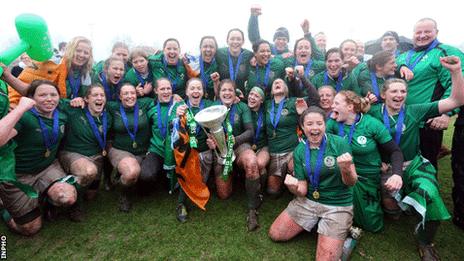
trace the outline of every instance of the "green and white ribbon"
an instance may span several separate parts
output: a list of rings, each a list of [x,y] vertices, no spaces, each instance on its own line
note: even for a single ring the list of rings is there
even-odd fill
[[[188,127],[189,125],[190,132],[189,139],[190,147],[196,149],[198,146],[198,142],[196,136],[197,123],[196,122],[194,119],[193,113],[191,111],[189,107],[186,112],[186,118]]]
[[[223,180],[227,180],[229,177],[229,175],[232,170],[232,162],[234,141],[233,136],[233,130],[232,125],[231,125],[229,120],[227,118],[226,122],[227,136],[227,151],[226,158],[222,175]]]

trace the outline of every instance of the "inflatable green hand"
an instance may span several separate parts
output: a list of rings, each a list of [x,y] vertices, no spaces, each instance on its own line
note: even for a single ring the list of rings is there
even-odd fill
[[[0,62],[8,66],[12,62],[23,53],[26,52],[33,60],[40,61],[45,61],[51,58],[53,54],[53,50],[51,41],[46,23],[41,17],[33,14],[22,14],[17,16],[15,20],[16,27],[20,40],[16,45],[0,54]],[[0,66],[0,77],[3,73],[3,70]]]

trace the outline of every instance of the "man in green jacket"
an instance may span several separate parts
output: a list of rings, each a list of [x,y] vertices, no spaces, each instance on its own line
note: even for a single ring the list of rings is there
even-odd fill
[[[425,103],[442,99],[450,95],[451,78],[449,72],[440,65],[439,57],[455,55],[463,59],[464,55],[460,50],[454,47],[440,43],[437,39],[438,30],[436,21],[430,18],[422,18],[415,24],[413,38],[414,48],[398,56],[397,60],[397,64],[401,67],[400,71],[402,76],[406,76],[408,83],[408,96],[406,104],[410,104]],[[450,120],[450,115],[443,114],[437,117],[428,119],[425,123],[420,132],[420,143],[423,156],[426,158],[437,168],[437,156],[442,143],[443,135],[443,130],[447,128]]]

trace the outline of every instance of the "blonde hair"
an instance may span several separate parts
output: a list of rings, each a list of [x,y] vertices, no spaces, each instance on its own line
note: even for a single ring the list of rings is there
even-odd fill
[[[344,96],[345,100],[348,104],[352,104],[354,108],[354,112],[357,113],[364,113],[368,112],[370,108],[370,104],[368,99],[363,97],[358,96],[357,94],[352,91],[343,90],[338,93]]]
[[[68,70],[68,72],[72,72],[71,68],[76,49],[79,43],[83,42],[84,43],[88,44],[90,48],[90,55],[89,59],[86,64],[82,67],[81,71],[82,75],[86,75],[86,74],[91,72],[92,67],[93,63],[93,50],[91,42],[88,38],[81,36],[76,36],[67,44],[64,56],[66,62],[66,66]]]

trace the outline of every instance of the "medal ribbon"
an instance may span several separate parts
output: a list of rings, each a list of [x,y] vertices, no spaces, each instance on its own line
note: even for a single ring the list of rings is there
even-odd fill
[[[370,74],[372,85],[373,91],[375,95],[376,96],[378,101],[381,101],[380,93],[378,84],[377,79],[377,78],[374,72],[371,71]]]
[[[165,117],[163,117],[161,110],[160,102],[158,102],[156,106],[158,114],[157,121],[157,125],[162,137],[166,139],[167,131],[169,109],[171,106],[173,101],[172,97],[168,105],[168,109],[166,113]]]
[[[120,112],[122,119],[124,125],[130,137],[133,142],[136,142],[136,136],[138,128],[139,108],[138,104],[136,102],[134,109],[134,111],[133,132],[130,131],[128,120],[126,113],[122,104],[120,104]]]
[[[277,115],[276,116],[274,112],[275,110],[275,100],[273,99],[270,112],[270,119],[271,123],[274,128],[274,130],[276,130],[279,122],[280,120],[281,114],[286,101],[286,98],[284,98],[284,99],[280,101],[277,113]]]
[[[253,144],[257,145],[258,138],[260,134],[263,123],[263,112],[264,110],[262,106],[259,110],[258,115],[257,127],[255,133],[253,140]]]
[[[342,84],[343,78],[342,71],[340,71],[337,79],[336,86],[336,92],[338,93],[341,89],[343,86],[343,82]],[[329,83],[328,74],[327,69],[324,74],[324,85],[328,85]]]
[[[33,109],[30,109],[31,113],[37,118],[39,123],[43,139],[44,144],[47,150],[51,151],[53,146],[58,143],[59,129],[59,112],[56,108],[53,112],[53,124],[51,136],[48,129],[46,125],[35,108],[31,108]]]
[[[100,132],[97,126],[95,121],[87,107],[83,110],[85,110],[86,116],[91,127],[94,135],[98,142],[99,146],[102,150],[105,150],[106,145],[107,129],[107,116],[106,111],[102,111],[102,122],[103,120],[102,126],[103,130],[101,135]]]
[[[200,77],[203,83],[204,94],[205,92],[206,94],[206,90],[209,85],[210,78],[206,75],[206,72],[204,66],[204,61],[201,55],[200,55],[199,59],[200,67]],[[211,65],[212,65],[216,62],[214,57],[212,61],[210,64]]]
[[[323,161],[323,156],[325,152],[326,144],[326,139],[325,135],[322,139],[321,146],[320,146],[316,162],[316,166],[315,167],[314,172],[312,172],[311,167],[311,160],[310,145],[309,140],[306,141],[305,154],[305,162],[307,175],[312,187],[315,189],[313,190],[318,190],[319,187],[320,173]]]
[[[305,71],[304,73],[304,77],[308,77],[313,63],[312,59],[310,59],[306,65]],[[303,85],[301,81],[299,85],[300,91],[303,87]],[[295,61],[294,67],[296,67],[296,66],[300,64],[298,64],[296,58]]]
[[[440,44],[440,42],[436,39],[435,39],[426,50],[417,57],[416,58],[412,63],[410,63],[412,57],[416,52],[412,49],[408,51],[406,59],[406,64],[411,71],[413,71],[415,67],[426,54]]]
[[[105,94],[107,101],[111,101],[115,100],[114,95],[114,94],[109,86],[105,75],[102,71],[100,74],[101,81],[104,88]],[[119,92],[120,85],[121,81],[117,84],[116,88],[116,92]],[[119,97],[115,98],[118,100],[119,100]]]
[[[404,107],[402,107],[399,113],[398,120],[396,123],[396,127],[395,140],[396,143],[399,147],[400,143],[402,134],[402,128],[405,117]],[[383,115],[384,125],[391,134],[392,134],[390,128],[390,119],[387,108],[386,108],[384,104],[383,109]]]
[[[263,82],[261,82],[260,77],[259,67],[257,64],[255,67],[256,78],[256,82],[257,86],[263,86],[266,90],[269,82],[270,66],[270,60],[266,65],[265,73],[264,77]]]
[[[72,74],[73,73],[68,73],[68,77],[67,77],[72,91],[71,98],[71,99],[79,97],[78,96],[79,90],[81,86],[81,79],[80,72],[75,79]]]
[[[234,71],[234,67],[232,57],[229,50],[228,51],[228,55],[229,69],[230,79],[234,81],[236,81],[237,76],[239,72],[239,69],[241,61],[243,55],[243,51],[241,51],[239,56],[238,57],[237,63]]]
[[[142,87],[145,85],[146,81],[138,71],[134,68],[135,74]]]
[[[166,59],[163,58],[163,63],[164,71],[168,78],[172,84],[172,92],[175,93],[179,79],[178,74],[180,66],[180,61],[177,62],[176,67],[175,77],[174,81],[173,79],[169,73],[169,72],[167,69],[167,63]]]
[[[349,134],[348,139],[349,144],[351,145],[352,139],[355,129],[355,127],[361,115],[357,114],[355,120],[352,125],[351,125]],[[345,135],[344,130],[344,124],[340,122],[338,123],[339,127],[339,131],[338,135],[342,137],[346,136]]]

